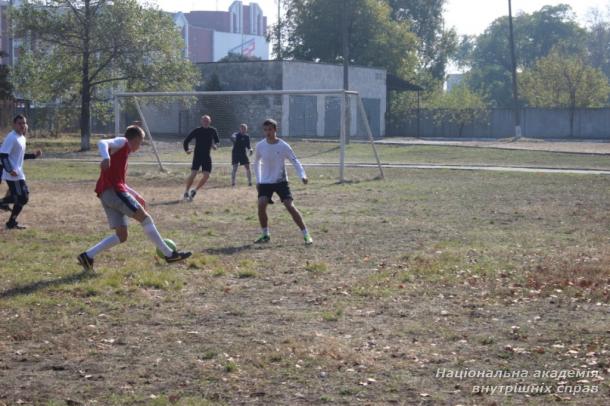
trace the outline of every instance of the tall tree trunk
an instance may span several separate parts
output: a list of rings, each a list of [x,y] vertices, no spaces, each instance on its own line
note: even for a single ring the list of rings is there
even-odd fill
[[[573,137],[574,135],[574,130],[575,112],[575,107],[571,107],[570,110],[570,137]]]
[[[91,121],[91,115],[90,106],[91,102],[90,89],[88,77],[88,63],[83,63],[82,95],[81,93],[81,118],[80,122],[81,130],[81,150],[86,151],[90,149]]]
[[[89,73],[90,47],[89,28],[90,30],[90,14],[89,1],[85,1],[85,9],[83,45],[82,66],[81,104],[81,117],[80,121],[81,133],[81,150],[86,151],[90,149],[91,123],[91,113],[90,109],[91,99]]]

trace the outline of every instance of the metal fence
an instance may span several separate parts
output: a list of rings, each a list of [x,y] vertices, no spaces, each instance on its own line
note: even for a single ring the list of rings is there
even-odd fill
[[[570,109],[557,109],[523,108],[521,112],[522,135],[529,138],[566,139],[610,139],[610,108],[584,109],[575,109],[572,129],[570,123]],[[438,110],[428,109],[423,109],[419,111],[414,109],[407,112],[403,117],[399,117],[388,124],[387,136],[431,137],[455,138],[460,134],[460,123],[443,120],[439,120]],[[465,138],[502,138],[514,136],[514,121],[512,109],[490,109],[476,119],[465,123],[461,129],[461,136]]]

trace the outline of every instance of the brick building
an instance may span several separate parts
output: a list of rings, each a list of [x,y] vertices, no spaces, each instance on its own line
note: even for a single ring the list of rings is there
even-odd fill
[[[185,44],[184,56],[195,63],[214,62],[219,60],[230,53],[256,57],[263,59],[268,59],[269,53],[269,45],[265,37],[267,26],[267,20],[258,4],[252,2],[248,5],[244,5],[242,1],[234,1],[227,11],[193,11],[186,13],[179,12],[174,15],[174,21],[181,31]]]

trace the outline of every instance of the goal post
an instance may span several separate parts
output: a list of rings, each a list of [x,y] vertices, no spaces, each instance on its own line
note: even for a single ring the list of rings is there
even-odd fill
[[[346,146],[348,138],[361,138],[370,144],[379,174],[379,178],[383,179],[384,173],[374,141],[374,137],[364,104],[358,92],[339,89],[318,89],[316,90],[273,90],[239,91],[143,92],[116,92],[113,98],[115,133],[120,134],[121,128],[138,119],[141,123],[149,139],[160,170],[165,171],[156,143],[160,136],[168,137],[174,141],[181,139],[193,128],[197,126],[199,115],[212,113],[213,125],[223,134],[233,131],[241,122],[261,122],[266,118],[274,118],[278,123],[280,136],[284,136],[288,140],[305,138],[303,139],[339,140],[339,182],[345,182]]]

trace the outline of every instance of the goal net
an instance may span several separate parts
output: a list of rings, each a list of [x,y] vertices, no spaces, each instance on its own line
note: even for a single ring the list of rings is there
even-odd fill
[[[381,133],[381,122],[371,126],[365,105],[357,92],[340,90],[276,91],[262,91],[152,92],[126,92],[114,94],[115,133],[119,135],[126,126],[136,122],[145,129],[160,169],[164,170],[164,161],[171,159],[159,145],[165,142],[179,143],[195,128],[200,126],[201,115],[210,115],[212,124],[218,131],[222,146],[231,146],[230,136],[239,130],[240,124],[247,123],[252,147],[263,137],[262,123],[267,117],[278,121],[278,135],[290,143],[301,141],[315,146],[304,151],[297,147],[295,152],[305,166],[325,166],[338,168],[340,182],[346,181],[345,167],[375,167],[379,172],[379,178],[383,178],[383,171],[374,142],[374,136]]]

